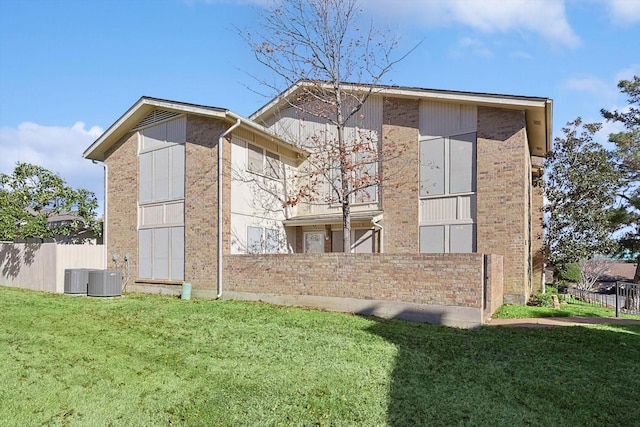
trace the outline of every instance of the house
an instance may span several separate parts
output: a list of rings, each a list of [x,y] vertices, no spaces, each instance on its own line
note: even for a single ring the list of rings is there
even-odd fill
[[[135,291],[179,293],[183,282],[192,283],[194,296],[220,297],[225,282],[225,295],[289,303],[285,295],[294,294],[294,303],[308,304],[314,296],[344,303],[347,310],[363,301],[395,301],[403,294],[416,310],[439,306],[470,308],[485,314],[503,301],[522,304],[542,285],[542,194],[533,182],[541,175],[542,159],[550,147],[552,100],[544,98],[436,90],[390,86],[349,86],[350,91],[374,90],[347,131],[373,134],[382,153],[390,142],[405,144],[399,156],[381,156],[376,168],[387,173],[387,180],[367,190],[367,197],[352,201],[352,256],[342,254],[341,209],[330,203],[286,203],[287,192],[300,183],[309,154],[307,139],[331,129],[324,121],[303,116],[284,99],[293,99],[306,83],[301,81],[246,119],[226,109],[142,97],[84,152],[84,158],[104,162],[106,187],[105,238],[108,254],[129,254]],[[486,284],[490,275],[499,285],[492,294]],[[470,292],[470,279],[479,289]],[[324,277],[342,271],[330,281]],[[417,292],[423,282],[429,286]],[[495,303],[487,309],[490,297]]]

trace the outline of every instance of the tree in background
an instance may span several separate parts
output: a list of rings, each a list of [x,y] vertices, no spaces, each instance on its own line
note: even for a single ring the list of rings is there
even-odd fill
[[[602,108],[601,112],[605,119],[623,124],[626,129],[622,132],[609,135],[609,141],[615,144],[615,149],[611,151],[611,157],[615,166],[620,173],[622,185],[618,194],[620,204],[613,209],[612,221],[622,233],[619,242],[624,256],[636,258],[637,266],[634,278],[634,283],[640,283],[640,76],[634,76],[633,80],[621,80],[618,85],[622,93],[627,94],[629,106],[625,109],[609,111]]]
[[[310,151],[304,176],[298,176],[297,192],[286,196],[286,204],[294,205],[302,201],[310,203],[336,204],[341,207],[343,223],[343,248],[348,253],[351,247],[351,203],[366,202],[381,183],[382,176],[378,166],[381,160],[379,136],[367,131],[351,132],[363,106],[373,92],[374,88],[395,64],[409,53],[394,60],[392,56],[397,44],[395,39],[389,32],[371,24],[367,26],[361,25],[360,12],[356,0],[283,0],[269,6],[260,17],[261,33],[243,35],[253,51],[257,60],[273,72],[276,78],[273,82],[257,79],[263,86],[278,94],[277,98],[296,111],[302,117],[330,124],[330,129],[322,134],[315,135],[308,141],[291,141]],[[283,87],[289,87],[298,83],[299,94],[293,98],[282,92]],[[390,142],[385,141],[385,156],[395,151]],[[326,191],[327,183],[331,190]]]
[[[601,124],[582,124],[582,119],[578,118],[563,128],[564,136],[555,139],[554,148],[548,155],[545,161],[545,171],[547,175],[545,186],[545,193],[547,200],[544,210],[548,215],[545,235],[548,260],[554,265],[559,266],[591,259],[597,254],[605,255],[615,253],[619,245],[611,235],[615,228],[611,221],[611,208],[615,205],[617,192],[619,188],[620,174],[605,148],[593,140],[595,133],[601,128]]]
[[[0,240],[13,240],[17,238],[52,238],[56,236],[70,236],[84,230],[91,230],[97,235],[101,235],[101,228],[96,219],[97,200],[94,193],[85,189],[73,189],[58,175],[42,167],[31,164],[18,162],[12,175],[0,173]],[[63,213],[73,214],[76,219],[61,222],[52,227],[49,221],[50,217]]]

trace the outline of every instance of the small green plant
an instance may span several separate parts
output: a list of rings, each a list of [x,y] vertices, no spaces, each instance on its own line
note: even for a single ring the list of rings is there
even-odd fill
[[[544,307],[550,307],[553,305],[552,300],[552,292],[547,292],[545,293],[539,293],[532,295],[528,303],[528,305]]]

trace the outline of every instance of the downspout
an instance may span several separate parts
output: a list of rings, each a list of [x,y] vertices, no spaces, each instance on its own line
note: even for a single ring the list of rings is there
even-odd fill
[[[377,222],[381,219],[376,219],[372,221],[372,224],[379,229],[380,233],[379,246],[380,244],[379,252],[381,253],[385,252],[383,251],[384,235],[384,227]]]
[[[108,242],[107,237],[107,228],[108,230],[107,221],[107,217],[108,187],[108,168],[107,164],[103,160],[102,164],[104,171],[103,180],[104,178],[103,189],[104,193],[103,198],[103,227],[102,234],[104,250],[105,268],[107,267],[108,263],[108,255],[107,246]],[[92,160],[92,164],[98,164],[98,161]]]
[[[239,117],[236,122],[236,123],[220,134],[218,141],[218,159],[217,163],[218,171],[218,230],[217,255],[217,290],[216,299],[219,299],[222,295],[223,262],[223,191],[223,140],[227,135],[241,124],[241,120]]]

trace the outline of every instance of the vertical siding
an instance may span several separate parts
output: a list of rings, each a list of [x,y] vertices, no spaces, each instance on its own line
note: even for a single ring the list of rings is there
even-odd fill
[[[436,137],[449,136],[477,131],[477,107],[473,105],[425,101],[421,101],[419,117],[420,137]]]

